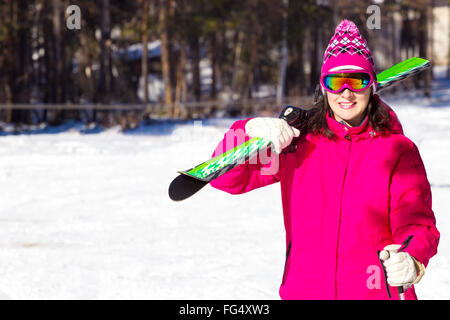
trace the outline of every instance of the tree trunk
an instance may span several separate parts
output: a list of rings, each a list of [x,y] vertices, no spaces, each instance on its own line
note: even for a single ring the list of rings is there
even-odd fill
[[[110,45],[111,47],[110,30],[110,0],[102,0],[101,5],[101,42],[100,65],[100,74],[99,85],[100,101],[106,104],[110,103],[110,96],[111,78],[111,74],[110,72],[111,68],[110,64],[111,60],[111,52]]]
[[[448,48],[447,61],[447,79],[450,79],[450,48]],[[448,36],[448,39],[450,39],[450,8],[448,8],[447,13],[448,11],[448,16],[447,18],[449,22],[447,24],[448,28],[447,32]]]
[[[185,50],[186,52],[186,47],[182,41],[180,44],[180,56],[177,69],[176,85],[175,96],[174,117],[177,118],[181,116],[180,104],[187,99],[186,98],[183,91],[183,87],[185,87],[185,73],[186,55]]]
[[[297,62],[296,67],[298,71],[298,78],[297,89],[300,96],[304,95],[306,93],[305,82],[304,61],[304,37],[302,37],[300,41],[297,44],[297,48],[298,58]]]
[[[159,20],[161,27],[161,56],[162,72],[164,84],[165,92],[165,104],[167,108],[167,112],[169,117],[171,117],[173,112],[173,106],[172,91],[170,75],[171,74],[170,67],[169,39],[168,29],[167,22],[167,0],[162,0],[159,15]]]
[[[312,47],[310,61],[310,87],[314,90],[316,86],[319,82],[318,83],[319,77],[319,70],[318,72],[319,66],[318,56],[319,52],[319,30],[317,26],[317,24],[314,24],[316,25],[312,28],[311,37]]]
[[[142,50],[141,67],[141,76],[143,79],[143,102],[148,104],[148,29],[148,20],[149,4],[148,0],[141,0],[142,8],[141,24],[142,42],[143,52]]]
[[[192,73],[193,77],[192,78],[193,82],[192,84],[193,92],[195,99],[195,101],[200,101],[201,99],[201,92],[200,69],[200,47],[198,35],[196,34],[191,37],[191,45],[193,61],[192,62]]]
[[[7,38],[7,46],[9,49],[9,54],[7,55],[6,64],[8,76],[6,94],[7,92],[7,104],[18,102],[16,101],[17,93],[17,87],[16,83],[17,79],[16,60],[14,57],[14,53],[16,52],[16,48],[17,36],[15,30],[11,28],[11,30]],[[9,12],[9,23],[12,25],[17,25],[18,21],[18,5],[16,1],[10,1]],[[14,115],[14,110],[8,108],[6,116],[6,121],[9,122],[13,121]]]
[[[217,82],[218,60],[218,52],[217,48],[218,44],[217,41],[217,37],[215,33],[212,33],[209,38],[210,38],[210,46],[211,58],[212,80],[210,96],[212,99],[216,99],[217,93]]]
[[[240,72],[239,72],[241,64],[241,54],[245,35],[243,30],[240,30],[238,34],[238,38],[237,43],[235,47],[234,62],[232,76],[231,88],[233,97],[237,91],[238,83]]]
[[[398,10],[393,10],[393,12],[391,12],[392,35],[392,51],[393,51],[391,64],[393,65],[399,61],[399,46],[400,42],[399,35],[400,33],[399,26],[401,22],[401,18],[399,15]]]
[[[255,20],[254,29],[251,35],[250,48],[250,57],[249,62],[247,68],[247,78],[245,90],[247,92],[244,92],[244,97],[250,99],[252,98],[252,91],[254,79],[254,70],[256,65],[257,59],[258,48],[258,44],[259,28],[256,21]]]
[[[283,104],[285,92],[285,84],[287,61],[288,57],[287,38],[287,22],[288,17],[287,14],[288,4],[289,6],[289,0],[283,0],[283,22],[282,37],[281,58],[279,76],[276,101],[277,105],[280,106]]]
[[[53,78],[53,93],[54,99],[52,100],[56,103],[62,103],[62,93],[61,86],[62,88],[61,79],[62,68],[61,45],[61,18],[62,8],[60,0],[52,0],[52,6],[53,10],[52,13],[53,35],[54,42],[53,49]]]
[[[28,25],[28,4],[24,2],[11,1],[9,5],[9,15],[8,19],[11,26],[4,44],[7,49],[5,69],[1,71],[6,73],[8,78],[8,82],[6,90],[8,103],[25,103],[29,102],[30,96],[30,75],[29,71],[31,51],[30,31]],[[16,110],[8,109],[6,116],[7,120],[16,123],[21,123],[25,121],[26,117],[29,112],[24,110]]]
[[[430,59],[432,54],[431,49],[432,42],[431,39],[431,20],[432,10],[430,1],[426,1],[420,11],[419,26],[419,55],[426,58]],[[431,82],[432,74],[430,69],[425,71],[423,79],[424,79],[424,86],[423,90],[425,97],[431,97]]]

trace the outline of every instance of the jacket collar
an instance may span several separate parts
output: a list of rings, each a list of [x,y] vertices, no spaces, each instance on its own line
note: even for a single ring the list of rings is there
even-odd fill
[[[327,123],[329,128],[337,137],[342,138],[350,139],[354,137],[363,138],[374,137],[378,134],[370,127],[367,115],[360,126],[354,127],[350,127],[343,123],[339,123],[334,117],[329,115],[329,112],[326,113]]]
[[[350,137],[354,137],[358,139],[362,138],[371,137],[376,137],[384,134],[376,132],[373,128],[369,125],[367,116],[361,125],[357,127],[349,127],[336,121],[332,115],[331,117],[327,111],[326,116],[329,129],[340,138]],[[403,135],[403,129],[401,124],[397,116],[390,106],[388,106],[376,93],[373,98],[380,106],[384,108],[388,111],[390,115],[390,119],[392,128],[388,134],[399,134]]]

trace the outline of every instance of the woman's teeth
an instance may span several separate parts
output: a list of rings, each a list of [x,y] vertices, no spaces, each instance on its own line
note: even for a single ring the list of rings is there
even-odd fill
[[[339,103],[340,107],[344,109],[349,109],[355,106],[357,104],[354,102],[350,103]]]

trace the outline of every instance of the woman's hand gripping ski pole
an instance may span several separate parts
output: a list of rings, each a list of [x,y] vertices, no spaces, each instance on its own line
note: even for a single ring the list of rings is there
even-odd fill
[[[424,266],[408,253],[404,251],[409,244],[412,238],[410,235],[402,245],[394,244],[389,245],[383,248],[383,250],[378,254],[384,270],[386,279],[386,286],[390,298],[390,293],[387,284],[391,286],[397,287],[400,300],[405,300],[405,292],[411,285],[419,282],[424,273]]]

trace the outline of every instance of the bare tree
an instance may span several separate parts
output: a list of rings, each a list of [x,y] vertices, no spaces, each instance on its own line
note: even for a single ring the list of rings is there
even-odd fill
[[[285,82],[287,62],[288,57],[287,38],[287,9],[289,4],[289,0],[283,0],[283,23],[282,38],[281,57],[279,77],[278,85],[277,90],[277,104],[280,105],[283,103],[285,91]]]
[[[111,37],[110,4],[110,0],[101,0],[101,21],[100,25],[101,29],[100,58],[100,67],[99,88],[99,92],[101,96],[101,101],[104,103],[110,103],[111,76]]]
[[[420,4],[419,27],[419,56],[424,57],[431,58],[432,54],[432,39],[431,35],[432,29],[432,0],[422,0]],[[432,73],[431,69],[425,71],[423,79],[424,79],[424,85],[423,89],[425,97],[431,97],[431,87]]]
[[[139,2],[142,9],[141,20],[141,31],[142,45],[143,51],[142,49],[141,68],[141,76],[143,79],[143,87],[144,97],[143,99],[144,103],[148,103],[148,30],[149,8],[149,0],[140,0]]]
[[[161,54],[162,74],[164,83],[165,95],[165,103],[168,108],[167,113],[168,111],[169,117],[172,113],[172,107],[173,103],[172,94],[171,75],[170,64],[169,34],[167,18],[168,12],[168,0],[160,0],[159,17],[160,28],[161,44]]]

